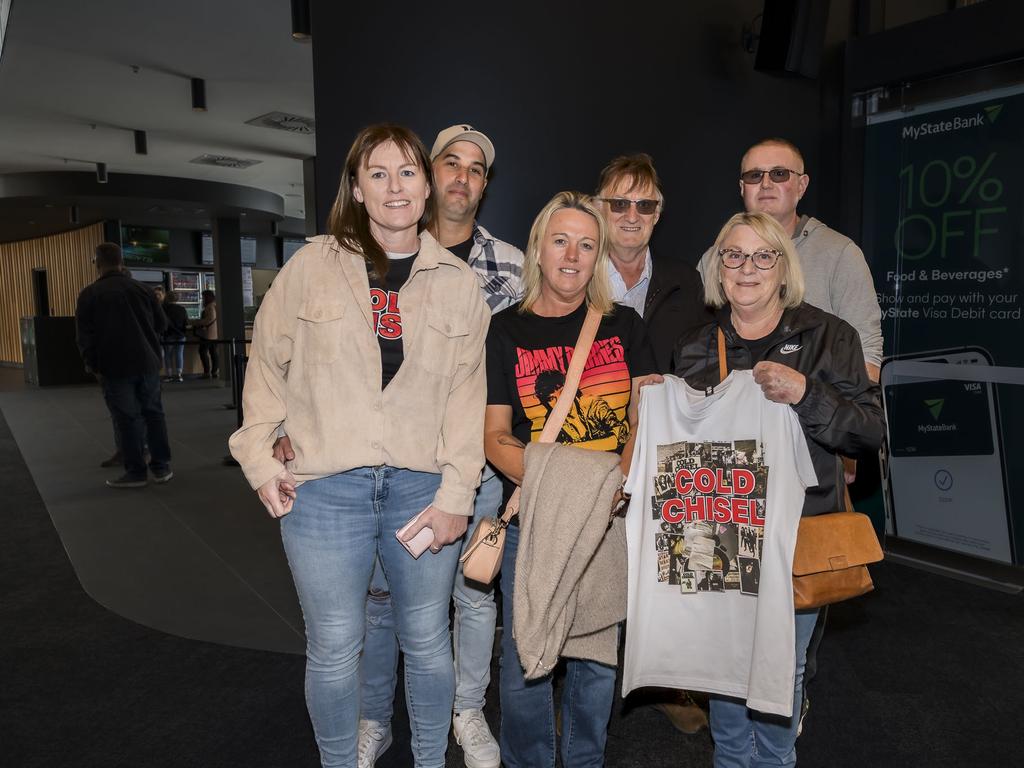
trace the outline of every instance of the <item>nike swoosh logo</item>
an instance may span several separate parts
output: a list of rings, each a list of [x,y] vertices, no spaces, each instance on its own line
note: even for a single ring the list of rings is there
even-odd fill
[[[780,348],[780,353],[784,355],[790,354],[799,350],[802,349],[802,345],[787,344]]]

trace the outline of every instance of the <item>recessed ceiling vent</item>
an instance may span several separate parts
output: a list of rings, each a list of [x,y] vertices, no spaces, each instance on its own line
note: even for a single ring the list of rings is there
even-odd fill
[[[247,120],[246,124],[286,131],[293,133],[310,135],[315,132],[315,121],[311,118],[275,111]]]
[[[209,165],[226,168],[241,169],[245,169],[261,162],[261,160],[237,158],[228,156],[209,154],[204,154],[189,161],[192,163]]]

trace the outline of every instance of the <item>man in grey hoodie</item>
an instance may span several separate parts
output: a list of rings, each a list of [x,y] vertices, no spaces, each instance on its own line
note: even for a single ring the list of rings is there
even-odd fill
[[[741,160],[739,190],[747,212],[764,212],[775,218],[792,237],[800,259],[806,283],[805,301],[850,323],[859,333],[869,377],[877,383],[882,354],[881,313],[870,272],[861,249],[849,238],[833,230],[815,218],[797,213],[797,206],[810,184],[803,158],[797,147],[785,139],[768,138],[750,147]],[[709,249],[701,259],[714,258]]]

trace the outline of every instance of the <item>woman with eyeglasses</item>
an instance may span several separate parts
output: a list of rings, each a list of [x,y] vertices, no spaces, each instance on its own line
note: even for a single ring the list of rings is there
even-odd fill
[[[717,258],[705,260],[701,267],[706,303],[716,308],[716,321],[680,339],[675,352],[676,373],[691,386],[702,390],[719,384],[718,332],[723,331],[727,370],[751,370],[766,399],[792,406],[802,426],[819,485],[806,488],[802,516],[842,510],[845,487],[840,456],[878,450],[882,436],[882,417],[877,386],[868,379],[857,331],[845,321],[803,302],[804,279],[790,236],[771,216],[763,213],[740,213],[727,220],[713,247]],[[807,648],[818,610],[795,612],[795,669],[793,713],[788,719],[765,715],[747,708],[745,700],[715,694],[710,697],[710,724],[715,743],[714,767],[722,768],[796,765],[795,745],[802,703],[802,680]]]

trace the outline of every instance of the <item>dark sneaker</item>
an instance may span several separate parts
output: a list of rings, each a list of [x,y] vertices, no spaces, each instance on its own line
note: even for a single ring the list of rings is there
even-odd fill
[[[106,480],[106,486],[113,488],[140,488],[147,486],[147,480],[144,476],[142,479],[126,474],[119,478],[112,480]]]
[[[168,468],[159,472],[154,471],[153,474],[153,482],[160,484],[166,483],[173,478],[173,473],[170,468]]]
[[[122,457],[120,451],[115,451],[115,453],[109,458],[100,463],[101,468],[109,468],[122,465]]]
[[[708,720],[706,712],[697,704],[687,691],[681,691],[673,692],[671,699],[654,705],[657,710],[661,711],[678,731],[688,735],[692,735],[697,733],[708,726]]]

